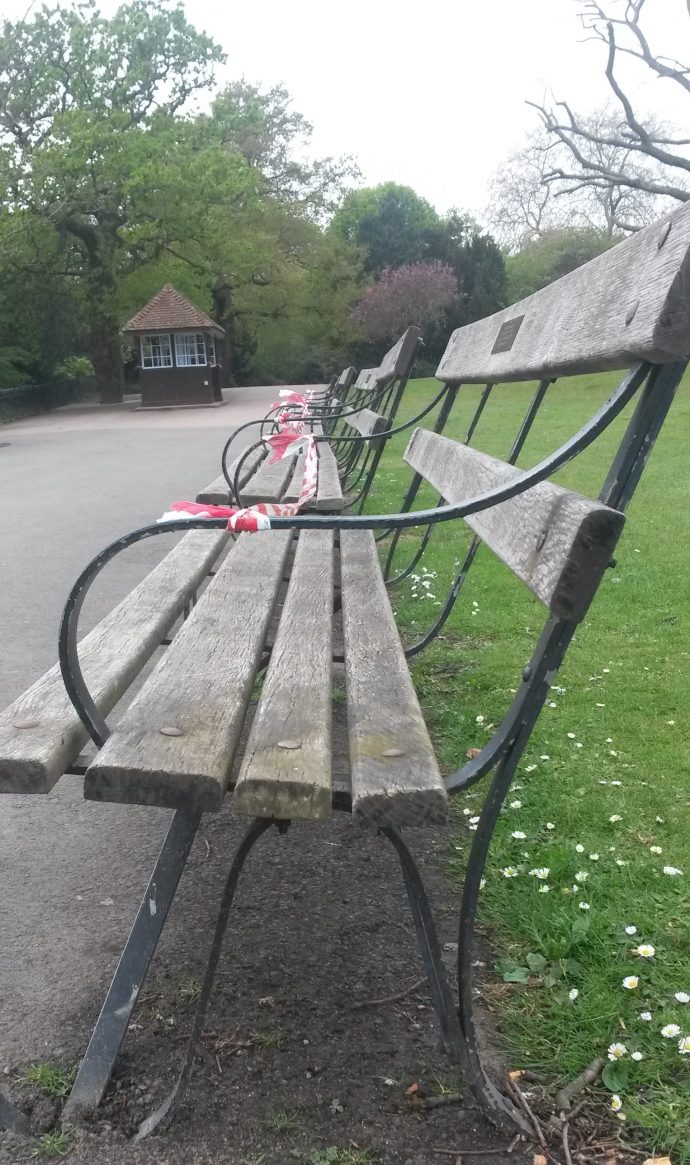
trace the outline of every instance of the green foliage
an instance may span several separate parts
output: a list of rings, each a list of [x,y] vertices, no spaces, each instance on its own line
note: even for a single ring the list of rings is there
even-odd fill
[[[479,908],[479,925],[490,943],[501,975],[519,970],[511,982],[496,982],[489,970],[481,990],[495,1012],[506,1059],[559,1085],[573,1079],[599,1055],[609,1064],[599,1097],[608,1106],[612,1084],[622,1099],[627,1129],[650,1155],[671,1155],[674,1165],[690,1164],[690,1058],[661,1029],[673,1024],[690,1035],[687,935],[690,864],[690,734],[685,710],[690,679],[686,549],[690,536],[686,427],[690,419],[690,381],[687,377],[647,466],[616,553],[617,566],[606,573],[591,609],[580,626],[524,754],[493,838]],[[545,611],[485,548],[479,552],[441,637],[413,665],[414,679],[444,771],[453,771],[471,748],[481,748],[503,716],[545,620]],[[520,467],[532,466],[579,429],[606,398],[622,374],[571,377],[551,387],[519,460]],[[460,524],[431,542],[417,573],[433,585],[425,589],[412,578],[390,591],[405,642],[420,637],[431,623],[470,541]],[[496,385],[472,442],[490,454],[504,457],[533,392],[532,384]],[[631,406],[591,447],[558,473],[559,482],[595,497],[631,412]],[[410,474],[400,465],[405,433],[388,444],[368,506],[375,513],[397,511]],[[480,784],[454,799],[455,827],[449,862],[452,878],[461,881],[471,838],[470,817],[479,813],[486,791]],[[464,385],[445,431],[462,441],[482,388]],[[398,419],[415,415],[435,390],[432,382],[409,385]],[[416,534],[402,540],[394,568],[413,552]],[[618,1041],[626,1047],[622,1059],[608,1060],[608,1047]],[[655,946],[653,958],[635,952],[640,943]],[[415,504],[435,503],[430,490]],[[673,877],[663,873],[666,865],[684,872]],[[549,869],[546,881],[529,871]]]
[[[78,378],[92,376],[94,371],[92,362],[87,356],[75,356],[68,357],[57,365],[56,364],[55,372],[58,377],[71,378]]]
[[[30,354],[24,350],[14,347],[0,347],[0,388],[11,388],[25,383],[31,379],[28,369],[30,364]]]
[[[45,1063],[37,1063],[29,1066],[19,1082],[37,1087],[46,1095],[58,1098],[65,1098],[69,1093],[76,1075],[76,1068],[65,1069]]]
[[[356,190],[348,194],[333,217],[330,229],[337,236],[362,249],[365,256],[365,270],[372,275],[378,275],[386,268],[394,268],[422,261],[426,257],[426,233],[438,226],[439,218],[433,207],[410,188],[393,182],[388,182],[378,186]]]
[[[48,1157],[53,1158],[63,1158],[69,1155],[72,1147],[72,1137],[65,1131],[56,1130],[51,1132],[46,1132],[37,1138],[31,1152],[32,1158]]]
[[[527,244],[522,250],[505,258],[508,302],[513,302],[529,295],[585,263],[617,243],[619,239],[611,236],[602,230],[585,229],[556,228],[546,232],[539,238]]]

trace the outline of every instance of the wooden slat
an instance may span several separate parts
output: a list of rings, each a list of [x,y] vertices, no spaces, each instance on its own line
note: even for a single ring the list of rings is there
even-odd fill
[[[507,381],[624,368],[637,361],[671,362],[690,353],[690,204],[685,205],[514,306],[454,331],[436,374],[442,380],[461,380],[467,382]]]
[[[436,760],[409,673],[379,565],[373,531],[341,531],[341,573],[347,709],[352,779],[353,815],[377,824],[405,826],[427,823],[442,824],[447,820],[447,797]],[[392,749],[397,754],[386,756]]]
[[[512,499],[468,517],[466,522],[555,615],[569,619],[578,619],[583,616],[610,560],[625,520],[621,513],[549,482],[543,482]],[[419,428],[413,434],[405,454],[405,460],[451,503],[464,501],[522,477],[523,471],[469,447]]]
[[[370,436],[378,434],[385,431],[388,427],[388,423],[387,418],[377,414],[371,410],[364,408],[346,417],[346,423],[355,429],[363,436]]]
[[[143,581],[79,643],[79,653],[86,682],[102,714],[107,715],[129,686],[165,636],[227,543],[226,532],[190,531]],[[0,793],[47,793],[79,753],[88,737],[66,693],[57,664],[11,705],[0,714]],[[16,729],[14,723],[35,721],[35,728]]]
[[[317,510],[337,512],[344,508],[344,500],[338,470],[337,460],[331,448],[323,442],[319,442],[317,446],[319,461],[318,472],[317,495],[314,508]]]
[[[385,354],[376,372],[376,380],[379,384],[384,381],[409,374],[414,356],[416,352],[421,332],[419,328],[412,326],[407,329],[393,347]]]
[[[331,678],[333,591],[333,532],[324,530],[301,533],[291,573],[291,579],[268,670],[234,794],[235,807],[243,814],[262,817],[323,819],[331,814]],[[299,744],[300,748],[280,748],[280,742]]]
[[[304,473],[305,453],[303,452],[297,457],[292,475],[281,501],[288,503],[294,503],[299,499],[304,479]]]
[[[270,464],[265,460],[255,475],[251,477],[242,491],[242,502],[245,506],[261,502],[279,502],[291,477],[295,462],[295,456],[282,458]]]
[[[357,374],[355,368],[350,366],[343,369],[336,381],[335,388],[341,390],[347,390],[354,382]]]
[[[230,503],[230,493],[228,484],[223,473],[196,495],[197,503],[206,504],[225,505]],[[243,463],[239,481],[240,489],[258,468],[266,455],[266,450],[264,446],[248,455]],[[232,461],[228,469],[230,480],[234,481],[235,472],[243,453]]]
[[[355,389],[368,391],[375,387],[376,383],[376,378],[377,368],[362,368],[353,386]]]
[[[242,536],[166,652],[122,718],[85,776],[85,797],[95,800],[217,810],[221,808],[233,759],[284,568],[291,536],[289,531],[273,531]],[[164,735],[165,727],[182,731],[183,735]]]
[[[230,505],[230,492],[226,479],[222,473],[196,495],[196,502],[209,505]]]

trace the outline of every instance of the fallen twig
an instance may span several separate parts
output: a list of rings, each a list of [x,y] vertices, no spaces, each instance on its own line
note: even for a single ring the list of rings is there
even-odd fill
[[[522,1092],[515,1082],[508,1075],[506,1078],[510,1089],[527,1115],[534,1128],[541,1147],[546,1150],[546,1143],[540,1123],[533,1112]]]
[[[505,1153],[511,1151],[509,1146],[497,1149],[478,1149],[473,1150],[461,1149],[454,1149],[434,1148],[431,1150],[433,1154],[459,1157],[472,1156],[481,1156],[500,1155]]]
[[[380,1006],[397,1002],[403,999],[426,984],[426,977],[417,980],[399,993],[390,996],[360,1001],[357,1001],[350,1005],[350,1010],[354,1010],[372,1006]]]
[[[573,1165],[572,1158],[570,1151],[568,1138],[569,1130],[569,1120],[567,1119],[563,1121],[562,1130],[562,1141],[563,1151],[566,1163],[566,1165]]]
[[[423,1107],[427,1109],[431,1109],[452,1104],[460,1103],[463,1098],[460,1093],[446,1093],[439,1095],[426,1098],[422,1101]]]
[[[594,1082],[600,1074],[606,1062],[603,1057],[597,1057],[592,1063],[585,1068],[582,1073],[558,1092],[555,1099],[555,1104],[557,1112],[568,1111],[573,1097],[588,1085]]]

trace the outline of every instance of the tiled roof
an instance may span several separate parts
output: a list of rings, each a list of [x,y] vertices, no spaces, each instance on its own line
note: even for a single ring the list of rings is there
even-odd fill
[[[219,335],[224,335],[224,330],[180,293],[168,282],[157,294],[153,296],[143,308],[130,319],[123,329],[124,332],[144,332],[165,329],[187,329],[200,328],[210,330]]]

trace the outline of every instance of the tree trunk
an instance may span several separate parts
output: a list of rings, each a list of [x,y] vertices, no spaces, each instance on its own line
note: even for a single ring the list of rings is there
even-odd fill
[[[123,399],[124,381],[120,340],[117,323],[113,319],[103,318],[92,318],[91,327],[91,359],[94,367],[95,379],[101,404],[121,403]]]
[[[222,383],[230,387],[234,386],[235,318],[231,288],[226,284],[218,284],[212,289],[213,307],[213,316],[217,323],[223,328],[225,333],[223,337],[216,337],[216,349],[218,358],[222,366]]]

